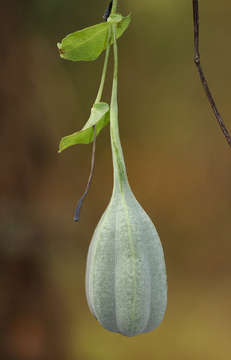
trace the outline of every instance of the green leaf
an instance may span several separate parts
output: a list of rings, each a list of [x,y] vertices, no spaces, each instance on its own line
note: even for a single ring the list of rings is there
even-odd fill
[[[60,55],[62,58],[74,61],[91,61],[96,59],[101,53],[104,49],[106,44],[108,29],[109,24],[105,22],[106,23],[101,23],[70,34],[66,36],[58,46],[60,53]]]
[[[75,61],[91,61],[97,59],[99,56],[105,49],[107,45],[107,40],[108,32],[110,25],[107,21],[75,32],[68,35],[62,40],[62,42],[57,44],[60,53],[60,57],[68,60]],[[130,15],[126,16],[128,17],[123,17],[121,21],[117,26],[117,39],[121,36],[127,28],[130,22]]]
[[[117,35],[116,37],[117,39],[121,37],[128,27],[131,21],[131,16],[130,14],[127,16],[122,18],[122,19],[117,25],[117,31],[116,35]],[[114,41],[110,42],[113,43],[113,42]]]
[[[93,105],[90,116],[85,126],[81,130],[70,135],[62,138],[59,145],[59,153],[71,146],[78,144],[88,144],[93,141],[94,137],[94,130],[93,126],[96,125],[96,135],[98,135],[101,130],[108,124],[110,118],[109,114],[110,110],[108,103],[100,102]]]

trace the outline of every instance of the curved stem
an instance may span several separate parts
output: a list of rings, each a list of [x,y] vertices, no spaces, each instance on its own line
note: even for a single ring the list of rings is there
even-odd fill
[[[116,29],[117,25],[113,23],[112,27],[113,37],[114,63],[114,67],[113,80],[111,100],[110,113],[110,129],[112,152],[113,157],[114,179],[114,185],[119,187],[122,190],[123,185],[128,182],[127,177],[125,164],[124,160],[123,153],[120,141],[118,122],[118,102],[117,98],[118,80],[118,53],[116,37]]]
[[[202,84],[212,109],[223,134],[225,136],[226,140],[230,147],[231,147],[231,137],[229,132],[225,125],[216,105],[215,101],[210,90],[206,79],[201,65],[199,47],[199,11],[198,0],[193,0],[193,12],[194,34],[194,61],[198,71],[200,78]]]
[[[95,160],[96,140],[96,125],[93,126],[94,130],[94,135],[92,151],[91,166],[90,173],[86,187],[84,192],[77,204],[74,217],[74,221],[78,221],[79,220],[80,212],[83,202],[88,193],[90,186],[92,181],[94,168]],[[102,95],[104,87],[109,58],[110,50],[111,29],[111,27],[109,27],[105,57],[102,74],[99,88],[95,102],[96,103],[100,102],[101,100]]]
[[[79,219],[80,212],[82,205],[83,202],[85,198],[88,193],[90,185],[92,180],[94,168],[95,159],[96,141],[96,125],[94,125],[94,135],[92,151],[91,168],[89,178],[84,192],[77,204],[74,217],[74,221],[76,221],[76,223]]]
[[[100,102],[101,100],[102,95],[104,87],[106,75],[108,64],[109,57],[110,51],[110,44],[111,32],[111,28],[109,27],[107,42],[107,45],[105,55],[104,63],[103,68],[100,85],[99,88],[95,102],[96,103]]]

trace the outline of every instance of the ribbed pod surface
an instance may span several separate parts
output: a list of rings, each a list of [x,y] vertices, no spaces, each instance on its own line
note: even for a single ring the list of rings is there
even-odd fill
[[[86,283],[86,291],[88,303],[91,311],[98,321],[108,330],[121,333],[126,336],[134,336],[141,333],[150,331],[157,327],[162,320],[165,312],[167,300],[167,289],[166,272],[163,251],[158,234],[152,222],[135,198],[127,182],[123,192],[114,191],[110,202],[95,230],[90,246],[87,260]]]

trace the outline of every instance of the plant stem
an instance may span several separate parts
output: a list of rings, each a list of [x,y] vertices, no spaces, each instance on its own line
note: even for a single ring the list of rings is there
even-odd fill
[[[111,31],[111,27],[109,27],[107,42],[107,45],[105,55],[104,63],[102,73],[101,80],[99,88],[95,102],[96,103],[100,102],[101,100],[102,95],[104,87],[106,75],[108,64],[109,57],[110,51],[110,47]]]
[[[216,105],[215,101],[210,90],[206,79],[201,65],[199,47],[199,11],[198,0],[194,0],[192,1],[193,5],[193,12],[194,34],[194,61],[198,71],[200,78],[202,84],[212,109],[223,134],[225,136],[226,140],[230,147],[231,147],[231,137],[229,132],[225,125]]]
[[[111,9],[111,14],[115,14],[117,9],[117,5],[118,1],[117,0],[113,0],[112,11]]]
[[[93,142],[92,153],[91,166],[90,173],[86,187],[84,192],[77,204],[74,217],[74,221],[78,221],[79,220],[80,212],[83,202],[88,193],[93,176],[94,166],[95,160],[96,140],[96,125],[93,126],[94,130],[94,137]],[[105,57],[104,62],[101,79],[99,88],[95,102],[96,103],[100,102],[101,100],[102,95],[104,87],[109,57],[110,51],[111,31],[111,27],[109,27]]]
[[[118,122],[118,102],[117,98],[118,80],[118,53],[116,37],[116,30],[117,24],[112,24],[113,39],[114,61],[114,67],[113,80],[111,100],[110,113],[110,129],[112,152],[113,157],[114,179],[114,185],[119,186],[122,191],[123,184],[128,183],[125,164],[120,140]]]
[[[96,143],[96,125],[93,126],[94,130],[94,135],[92,151],[91,168],[90,173],[86,187],[84,192],[77,204],[74,217],[74,221],[76,221],[77,222],[79,220],[80,212],[83,202],[88,193],[92,181],[93,175],[95,159]]]

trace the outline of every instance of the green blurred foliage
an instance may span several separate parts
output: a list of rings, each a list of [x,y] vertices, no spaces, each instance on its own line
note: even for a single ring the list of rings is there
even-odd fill
[[[80,145],[57,155],[59,138],[82,128],[96,95],[103,61],[103,57],[92,63],[72,63],[60,59],[56,44],[68,33],[99,22],[107,5],[107,1],[15,0],[1,6],[2,26],[1,49],[1,149],[0,240],[0,306],[1,331],[0,354],[2,359],[25,360],[49,359],[62,360],[151,359],[156,357],[160,360],[226,360],[231,356],[230,331],[231,223],[231,153],[217,125],[202,89],[192,58],[192,5],[190,0],[155,0],[125,0],[118,5],[123,15],[132,12],[132,24],[119,43],[119,100],[120,130],[130,182],[136,197],[152,218],[158,230],[165,250],[169,285],[169,302],[165,320],[155,332],[133,338],[124,338],[103,329],[91,315],[86,304],[84,282],[86,254],[93,231],[110,197],[112,188],[112,168],[108,128],[104,129],[97,140],[96,166],[93,185],[82,210],[80,222],[76,224],[72,220],[75,205],[82,193],[89,173],[91,145]],[[229,99],[231,50],[229,46],[231,35],[230,2],[223,0],[218,3],[205,0],[200,2],[201,14],[201,53],[203,65],[221,112],[230,129],[231,104]],[[110,99],[110,80],[105,89],[104,102]]]

